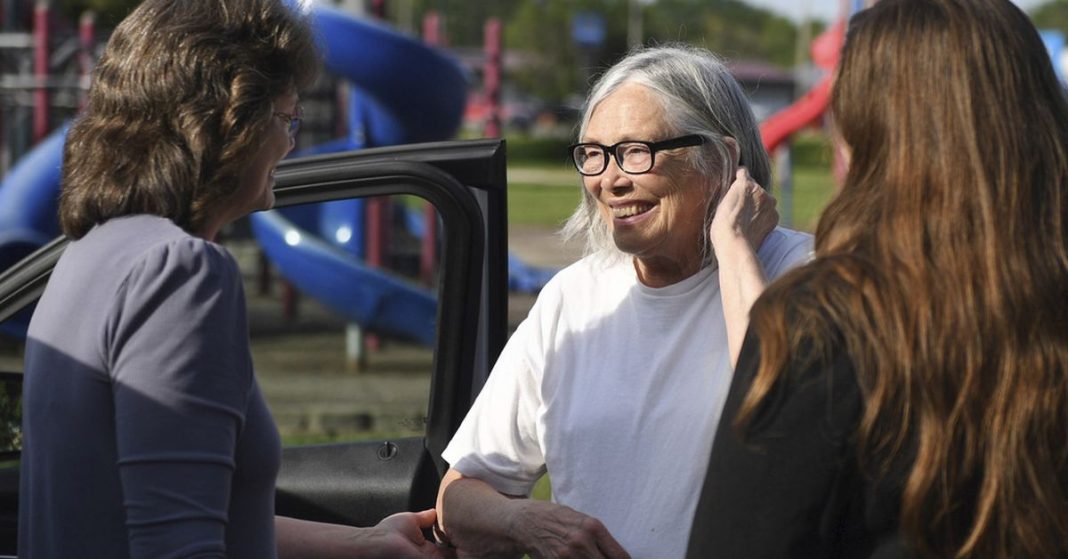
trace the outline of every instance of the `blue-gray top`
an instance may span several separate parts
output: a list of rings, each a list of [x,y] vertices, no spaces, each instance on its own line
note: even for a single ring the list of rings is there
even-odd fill
[[[113,219],[70,244],[57,265],[31,321],[26,348],[19,548],[20,557],[199,557],[274,558],[274,484],[280,461],[279,436],[254,379],[241,275],[233,258],[219,245],[191,236],[166,219],[140,215]]]

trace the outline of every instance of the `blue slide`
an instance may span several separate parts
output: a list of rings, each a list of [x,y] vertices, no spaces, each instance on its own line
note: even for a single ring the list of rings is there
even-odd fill
[[[335,8],[317,5],[310,16],[322,45],[326,70],[349,81],[353,87],[348,106],[348,137],[303,151],[300,155],[448,139],[459,129],[466,101],[467,81],[463,67],[437,50],[374,21],[356,18]],[[254,235],[269,259],[294,286],[369,331],[410,339],[432,346],[435,335],[436,298],[432,291],[363,265],[363,201],[353,200],[322,204],[315,208],[298,208],[254,213],[250,217]]]
[[[59,234],[57,211],[62,154],[66,130],[63,126],[39,144],[15,165],[0,185],[0,270],[5,269],[23,257],[46,243]]]
[[[58,130],[39,144],[16,164],[0,184],[0,271],[6,269],[45,244],[59,234],[57,211],[62,153],[66,131],[65,127]],[[0,325],[0,334],[18,338],[24,337],[31,313],[28,309]]]
[[[323,48],[326,70],[354,84],[348,107],[349,136],[303,151],[301,155],[453,138],[460,125],[467,94],[467,77],[459,64],[439,51],[376,22],[357,18],[334,8],[315,5],[310,16]],[[431,291],[362,265],[362,200],[327,203],[315,208],[296,208],[251,214],[252,230],[268,257],[294,286],[366,329],[433,344],[436,301]],[[56,215],[63,144],[67,129],[63,126],[35,148],[16,165],[0,185],[0,271],[60,234]],[[538,290],[552,272],[531,267],[510,255],[513,289]],[[25,320],[15,320],[0,331],[10,335],[24,336]]]
[[[368,147],[443,140],[453,137],[461,124],[468,86],[464,69],[440,51],[373,21],[358,19],[333,8],[315,6],[312,19],[322,41],[327,71],[348,80],[354,87],[348,106],[348,137],[300,152],[304,155]],[[321,204],[317,216],[294,215],[298,208],[252,214],[253,232],[269,259],[298,288],[368,330],[413,339],[430,346],[434,343],[436,304],[433,292],[360,264],[364,254],[364,208],[361,199]],[[537,291],[555,271],[529,266],[510,254],[510,285],[516,290]],[[421,214],[410,208],[396,207],[413,236],[422,238],[424,225]]]

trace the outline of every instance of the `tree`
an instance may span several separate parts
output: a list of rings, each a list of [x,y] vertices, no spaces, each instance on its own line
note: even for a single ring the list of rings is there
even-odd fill
[[[525,63],[512,77],[521,88],[551,102],[559,102],[572,94],[586,90],[591,80],[626,51],[627,0],[523,0],[506,29],[505,41],[508,48],[525,54]],[[598,46],[580,46],[572,38],[572,25],[575,16],[580,13],[597,15],[603,18],[605,29],[604,42]]]
[[[1068,0],[1053,0],[1042,5],[1033,10],[1030,15],[1032,20],[1036,26],[1041,29],[1053,29],[1068,33]]]
[[[58,7],[71,21],[77,21],[83,12],[92,11],[96,13],[98,26],[108,29],[112,29],[139,4],[141,0],[59,0]]]
[[[410,22],[418,29],[423,18],[428,12],[435,11],[444,18],[444,28],[447,44],[451,46],[481,46],[483,39],[483,28],[485,21],[492,17],[505,22],[511,18],[517,7],[516,0],[481,0],[476,2],[468,0],[405,0],[411,3],[410,13],[417,18],[417,22]],[[399,10],[400,1],[395,0],[387,0],[387,13],[395,22],[398,14],[392,10]]]
[[[763,61],[784,67],[794,64],[797,29],[789,20],[736,0],[660,0],[646,9],[646,43],[686,42],[702,46],[730,59]]]
[[[621,57],[627,50],[627,24],[628,0],[523,0],[506,29],[506,43],[509,48],[528,54],[529,63],[512,77],[523,88],[547,99],[558,100],[587,89],[590,80]],[[798,29],[788,20],[737,0],[660,0],[643,7],[644,44],[684,42],[700,45],[731,59],[766,61],[783,67],[794,65]],[[593,51],[581,48],[571,39],[571,21],[578,12],[595,12],[605,17],[605,43]]]

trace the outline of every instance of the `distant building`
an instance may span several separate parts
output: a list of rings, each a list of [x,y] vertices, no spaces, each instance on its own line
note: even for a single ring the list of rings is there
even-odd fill
[[[796,86],[796,81],[792,73],[774,66],[760,62],[739,61],[730,63],[729,67],[735,78],[749,97],[751,105],[757,120],[762,121],[771,115],[788,106],[795,100]]]
[[[756,118],[760,121],[791,104],[797,92],[797,81],[791,72],[763,62],[741,61],[729,63],[729,68],[749,98]],[[465,116],[465,125],[472,128],[480,127],[487,109],[486,101],[481,91],[481,81],[483,54],[479,48],[450,48],[449,52],[459,60],[471,76],[469,102]],[[508,125],[524,128],[548,108],[538,100],[517,90],[506,80],[503,87],[501,103],[502,119]],[[503,54],[502,61],[506,75],[514,69],[530,62],[530,57],[518,52],[506,50]]]

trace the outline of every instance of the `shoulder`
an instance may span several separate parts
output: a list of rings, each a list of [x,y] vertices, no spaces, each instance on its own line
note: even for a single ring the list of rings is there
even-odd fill
[[[739,369],[744,358],[752,364],[760,362],[760,355],[770,349],[773,362],[782,363],[784,358],[793,381],[803,381],[817,371],[833,371],[838,381],[856,382],[853,375],[860,349],[855,342],[869,337],[873,331],[864,327],[867,306],[864,299],[871,290],[868,284],[871,271],[864,258],[857,255],[845,254],[818,257],[789,271],[782,277],[769,285],[752,306],[750,328],[739,361]]]
[[[99,254],[103,251],[113,251],[112,255],[103,255],[107,263],[115,267],[113,272],[118,274],[118,289],[127,296],[132,292],[150,292],[162,294],[206,288],[227,291],[239,288],[240,272],[234,259],[222,246],[188,234],[168,220],[152,216],[137,216],[110,221],[96,228],[78,242],[96,245],[86,252]]]
[[[66,253],[83,260],[92,259],[95,263],[109,266],[113,272],[123,272],[139,266],[149,265],[166,269],[183,269],[204,267],[221,273],[236,272],[236,264],[225,249],[219,245],[191,235],[166,218],[152,215],[133,215],[112,219],[93,228],[85,236],[71,244]]]
[[[221,279],[236,279],[238,271],[236,263],[226,250],[220,246],[199,238],[189,236],[187,237],[171,239],[146,247],[137,260],[140,267],[145,272],[162,275],[178,275],[191,277],[217,277]]]
[[[539,293],[535,306],[541,310],[570,305],[584,308],[609,295],[605,286],[611,286],[613,291],[622,288],[636,281],[631,261],[626,257],[606,251],[586,256],[564,268],[555,274]]]
[[[144,220],[135,220],[125,226],[141,235],[144,240],[135,244],[134,249],[138,253],[133,260],[144,267],[160,273],[174,273],[194,275],[213,274],[225,277],[238,273],[236,262],[222,246],[198,237],[193,236],[181,229],[168,220],[151,216],[144,216]]]
[[[773,278],[794,267],[808,261],[812,258],[814,246],[814,239],[811,234],[778,227],[769,234],[758,251],[757,255],[769,278]]]
[[[603,281],[607,274],[618,274],[622,271],[632,270],[629,258],[607,251],[603,251],[588,255],[574,262],[560,270],[548,281],[539,294],[539,298],[546,294],[579,291],[589,288],[594,281]]]
[[[632,265],[625,259],[615,258],[609,254],[594,254],[580,259],[556,273],[541,290],[527,316],[513,336],[515,338],[532,338],[538,346],[576,329],[583,329],[592,320],[615,307],[613,302],[618,300],[620,291],[625,293],[631,282],[635,281]]]
[[[832,328],[821,333],[805,332],[787,350],[786,359],[748,426],[749,435],[777,436],[790,426],[808,425],[828,441],[846,441],[851,435],[864,400],[856,373],[856,367],[839,334]],[[763,340],[751,329],[746,337],[736,370],[736,380],[742,387],[742,393],[747,393],[756,379],[768,340]],[[769,430],[769,423],[779,425]]]
[[[630,269],[631,264],[630,257],[624,254],[608,250],[598,252],[587,255],[562,269],[553,277],[551,282],[560,285],[567,285],[585,281],[600,277],[607,273],[614,273],[623,268]]]

